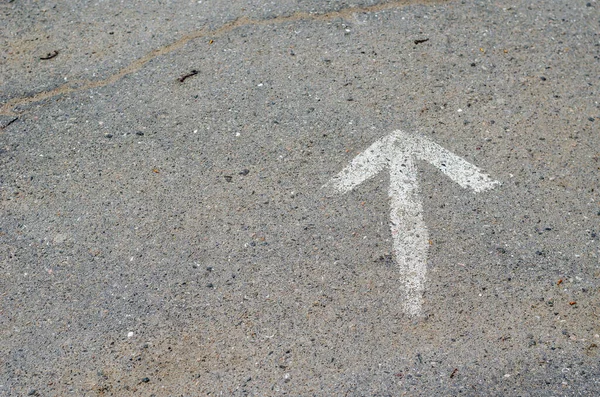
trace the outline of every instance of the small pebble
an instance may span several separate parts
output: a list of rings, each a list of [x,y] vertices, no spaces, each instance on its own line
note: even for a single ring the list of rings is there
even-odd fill
[[[33,389],[28,392],[28,396],[32,396],[36,394],[37,393],[36,389]]]

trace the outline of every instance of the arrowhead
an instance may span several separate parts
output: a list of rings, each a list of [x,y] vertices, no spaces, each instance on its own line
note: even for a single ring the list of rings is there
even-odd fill
[[[353,159],[351,163],[335,176],[328,181],[322,188],[336,193],[346,193],[366,180],[374,176],[384,169],[388,164],[393,154],[394,144],[396,137],[391,134],[376,141],[367,149]]]
[[[352,160],[350,164],[328,182],[322,188],[334,193],[347,193],[364,181],[373,177],[389,165],[393,159],[408,156],[429,162],[455,182],[464,188],[470,188],[476,193],[492,189],[501,183],[491,179],[488,175],[484,174],[479,168],[447,150],[422,135],[397,130],[376,141],[368,148]],[[395,174],[394,170],[390,170]]]

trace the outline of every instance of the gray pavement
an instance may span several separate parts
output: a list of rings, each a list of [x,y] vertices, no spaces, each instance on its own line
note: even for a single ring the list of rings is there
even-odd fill
[[[21,1],[0,2],[0,395],[5,396],[222,396],[596,396],[600,394],[600,132],[600,4],[596,1],[411,1],[153,2]],[[474,165],[502,185],[475,195],[423,160],[415,161],[423,219],[428,233],[425,282],[420,313],[405,311],[405,281],[390,224],[389,173],[382,172],[342,195],[321,188],[369,146],[398,129],[425,137]]]

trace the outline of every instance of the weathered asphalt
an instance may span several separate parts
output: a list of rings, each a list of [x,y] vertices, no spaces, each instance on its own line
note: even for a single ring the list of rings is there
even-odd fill
[[[183,396],[389,396],[410,395],[597,396],[600,392],[599,338],[600,126],[600,4],[596,1],[304,2],[62,2],[17,0],[0,2],[0,200],[0,396],[128,395]],[[419,134],[475,165],[502,185],[474,195],[423,160],[416,161],[423,220],[428,232],[425,288],[420,316],[406,314],[402,278],[390,228],[389,176],[383,171],[345,194],[332,195],[320,188],[374,142],[397,130]]]

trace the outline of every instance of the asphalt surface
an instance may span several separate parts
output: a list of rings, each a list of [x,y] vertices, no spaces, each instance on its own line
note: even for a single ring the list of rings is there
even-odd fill
[[[273,2],[13,1],[0,2],[0,396],[203,396],[596,396],[600,394],[600,131],[600,5],[597,1]],[[428,231],[427,273],[421,314],[412,316],[403,309],[403,291],[390,229],[389,177],[383,172],[342,195],[330,195],[320,188],[374,142],[396,130],[420,134],[483,170],[502,185],[474,195],[423,160],[416,161],[424,221]]]

